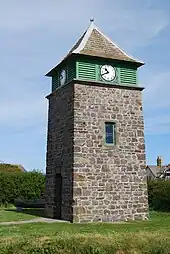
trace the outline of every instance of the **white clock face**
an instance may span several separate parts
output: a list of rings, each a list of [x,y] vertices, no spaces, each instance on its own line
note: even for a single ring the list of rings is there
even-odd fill
[[[107,81],[112,81],[114,80],[116,76],[116,72],[115,68],[109,65],[103,65],[101,68],[100,73],[102,78]]]
[[[60,85],[64,85],[64,84],[66,80],[66,70],[63,69],[60,74],[60,78],[59,76],[60,81]]]

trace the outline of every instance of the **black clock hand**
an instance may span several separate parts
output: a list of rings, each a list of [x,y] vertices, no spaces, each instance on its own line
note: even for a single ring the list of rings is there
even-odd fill
[[[110,73],[109,72],[105,67],[105,71],[107,71],[101,74],[103,75]]]
[[[106,67],[105,70],[106,72],[102,74],[104,75],[109,73],[108,69]]]
[[[109,72],[107,68],[105,68],[106,73],[104,74],[108,74]]]

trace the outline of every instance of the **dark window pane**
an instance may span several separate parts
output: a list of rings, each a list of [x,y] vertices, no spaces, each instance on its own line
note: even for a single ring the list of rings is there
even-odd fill
[[[105,138],[106,144],[115,144],[115,123],[105,123]]]
[[[113,124],[106,124],[106,133],[113,133]]]
[[[113,135],[108,136],[110,135],[106,136],[106,143],[109,144],[113,144]]]

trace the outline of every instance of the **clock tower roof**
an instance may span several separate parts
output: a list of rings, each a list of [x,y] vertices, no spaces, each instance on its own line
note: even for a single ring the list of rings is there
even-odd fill
[[[84,55],[94,57],[98,57],[106,59],[111,59],[121,61],[130,62],[136,64],[137,67],[144,65],[144,62],[140,61],[129,55],[123,50],[115,43],[99,30],[99,29],[94,23],[94,19],[90,19],[91,22],[88,28],[78,40],[69,52],[64,58],[62,62],[68,58],[72,55]],[[53,71],[58,65],[51,70],[51,71],[46,74],[46,76],[50,76]]]
[[[99,28],[94,24],[93,19],[90,19],[91,23],[87,30],[86,30],[73,47],[70,51],[66,57],[66,59],[69,55],[74,54],[88,55],[90,56],[99,57],[118,60],[133,62],[137,64],[139,66],[143,65],[144,63],[140,61],[129,55],[123,50],[115,43],[99,30]]]

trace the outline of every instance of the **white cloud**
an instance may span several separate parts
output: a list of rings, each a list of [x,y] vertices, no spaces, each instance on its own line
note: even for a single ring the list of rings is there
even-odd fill
[[[1,79],[1,83],[0,88],[1,88],[0,99],[0,122],[1,126],[6,125],[6,126],[21,127],[34,125],[42,123],[46,120],[47,110],[47,99],[45,99],[45,95],[43,87],[44,83],[42,81],[42,89],[39,88],[39,85],[36,86],[36,79],[32,82],[23,78],[18,77],[17,81],[17,76],[13,78],[9,78],[9,85],[6,80],[3,84]]]
[[[154,72],[152,73],[150,73],[150,77],[147,82],[146,88],[144,92],[144,103],[149,110],[152,109],[164,109],[168,108],[170,109],[170,69],[169,71],[155,74]]]
[[[58,38],[67,34],[74,38],[75,34],[79,35],[86,26],[89,19],[93,15],[96,19],[98,24],[102,26],[103,30],[109,33],[112,39],[116,38],[124,45],[128,47],[144,45],[148,43],[166,27],[169,21],[168,13],[166,10],[156,9],[148,7],[148,1],[142,1],[142,6],[140,1],[123,0],[121,1],[117,0],[113,1],[108,0],[104,1],[93,0],[85,0],[61,1],[51,0],[47,1],[39,0],[35,1],[31,0],[29,2],[20,0],[16,2],[9,0],[7,0],[0,5],[0,29],[5,31],[12,30],[14,31],[21,30],[25,35],[29,29],[43,29],[41,30],[48,28],[51,32],[55,33]]]
[[[151,8],[148,1],[138,1],[130,0],[114,1],[108,0],[104,1],[92,0],[79,0],[68,1],[64,0],[59,2],[55,0],[47,0],[25,1],[21,0],[15,1],[7,0],[0,3],[0,34],[1,38],[0,47],[1,62],[0,67],[0,72],[1,80],[0,87],[1,91],[0,98],[0,107],[4,109],[0,114],[0,123],[22,126],[30,125],[31,120],[37,123],[46,121],[47,103],[43,97],[50,92],[50,81],[40,79],[36,80],[36,76],[43,76],[45,72],[56,64],[58,60],[62,58],[72,46],[76,39],[83,31],[87,26],[88,21],[91,16],[96,17],[96,22],[104,33],[108,34],[111,38],[126,49],[132,51],[136,48],[147,45],[168,25],[168,13],[164,10]],[[149,98],[151,100],[150,107],[156,105],[157,98],[163,105],[165,96],[167,102],[167,94],[160,90],[158,96],[154,90],[154,85],[150,88],[148,87],[145,98]],[[26,78],[32,78],[32,85]],[[159,76],[158,86],[162,82]],[[149,103],[147,99],[145,104]],[[152,96],[148,95],[152,92]],[[160,97],[164,98],[160,100]]]
[[[162,73],[158,73],[155,75],[151,73],[150,74],[151,77],[148,80],[145,91],[144,92],[144,102],[145,122],[145,129],[147,134],[161,134],[170,133],[170,98],[170,69],[169,71]]]
[[[140,9],[142,10],[133,10],[123,11],[122,13],[121,22],[119,22],[119,18],[120,18],[118,14],[113,18],[115,19],[114,23],[119,25],[117,25],[111,29],[113,30],[109,32],[113,34],[115,30],[116,34],[116,35],[118,39],[125,48],[129,48],[130,50],[134,50],[135,48],[139,48],[139,47],[148,45],[152,42],[155,37],[159,35],[161,31],[165,29],[169,23],[168,16],[164,11],[158,10],[146,10]]]
[[[145,120],[145,133],[150,135],[161,134],[169,134],[170,132],[170,114],[164,115],[159,114],[154,117],[146,117]]]

